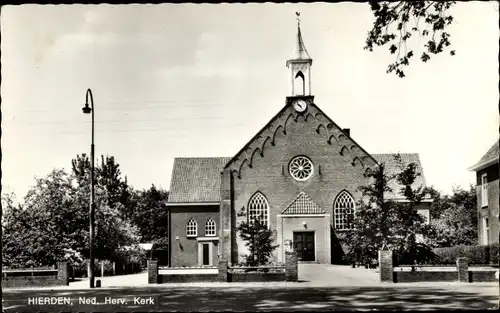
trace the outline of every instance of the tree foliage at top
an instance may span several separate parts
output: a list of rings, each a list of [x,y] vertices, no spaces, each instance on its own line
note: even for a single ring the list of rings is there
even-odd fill
[[[476,245],[478,240],[477,223],[477,199],[475,186],[470,185],[468,190],[458,187],[453,188],[453,193],[450,195],[442,195],[438,192],[434,190],[434,201],[431,207],[431,224],[433,227],[433,232],[431,238],[432,245],[436,247],[450,247],[458,245]]]
[[[418,242],[417,237],[428,233],[429,229],[421,215],[417,212],[417,208],[428,191],[424,188],[413,189],[412,185],[419,174],[416,170],[416,164],[412,163],[403,167],[400,157],[396,157],[396,161],[400,164],[400,172],[394,175],[387,175],[384,163],[365,174],[370,180],[369,185],[358,187],[364,196],[358,204],[353,222],[353,229],[346,232],[343,241],[350,247],[347,255],[350,262],[370,263],[377,258],[378,251],[384,246],[394,251],[398,254],[417,261],[428,252],[428,247],[423,242]],[[396,202],[391,199],[386,199],[385,194],[393,192],[387,183],[395,179],[401,187],[400,191],[406,198],[407,202]]]
[[[140,233],[142,242],[154,242],[156,247],[164,247],[167,245],[168,229],[168,210],[166,204],[168,197],[168,192],[157,188],[156,186],[152,185],[149,189],[135,192],[134,197],[134,209],[132,214],[132,218]]]
[[[253,220],[241,222],[237,228],[241,238],[245,243],[246,247],[248,248],[249,254],[243,255],[244,259],[244,264],[247,266],[257,266],[269,264],[272,253],[278,246],[274,244],[273,233],[261,220],[260,218],[256,218]]]
[[[454,19],[450,13],[450,9],[456,1],[370,1],[371,10],[375,18],[372,29],[368,33],[364,49],[371,51],[377,46],[388,46],[391,54],[395,55],[395,61],[388,66],[387,73],[393,72],[400,77],[405,77],[404,67],[409,65],[411,58],[418,52],[408,48],[408,43],[413,34],[417,34],[426,39],[426,41],[420,55],[421,61],[426,62],[431,58],[431,55],[436,55],[448,49],[451,44],[450,39],[450,35],[447,31],[448,26],[451,25]],[[455,55],[455,50],[449,50],[450,55]]]
[[[37,179],[36,184],[30,189],[25,197],[25,204],[13,207],[4,215],[5,222],[2,226],[3,264],[12,267],[23,267],[52,265],[56,262],[78,257],[88,239],[88,206],[86,210],[75,205],[71,197],[73,187],[70,176],[63,170],[57,169],[49,173],[46,177]]]
[[[24,267],[53,265],[58,261],[66,261],[75,266],[89,256],[89,241],[90,175],[91,168],[90,159],[83,153],[71,161],[72,167],[69,173],[62,169],[54,170],[44,177],[36,179],[36,184],[27,192],[22,205],[15,205],[13,195],[2,194],[2,207],[4,208],[2,218],[2,248],[3,265],[13,267]],[[120,256],[124,247],[133,246],[144,240],[163,239],[167,236],[166,209],[164,203],[169,193],[155,187],[139,192],[133,190],[122,176],[119,165],[114,158],[102,156],[95,169],[95,204],[94,256],[99,259],[113,259]]]

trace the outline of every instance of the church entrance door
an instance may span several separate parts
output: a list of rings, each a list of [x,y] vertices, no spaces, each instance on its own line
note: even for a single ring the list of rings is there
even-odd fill
[[[314,241],[315,234],[312,230],[308,232],[293,232],[294,242],[294,247],[300,261],[315,261],[315,239]]]

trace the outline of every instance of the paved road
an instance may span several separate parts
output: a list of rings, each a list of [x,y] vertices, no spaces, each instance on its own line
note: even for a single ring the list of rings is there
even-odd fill
[[[3,290],[3,303],[4,312],[32,312],[49,311],[66,312],[97,311],[101,312],[160,311],[222,311],[295,310],[320,311],[366,309],[426,310],[431,309],[495,309],[498,299],[498,283],[477,283],[473,284],[445,283],[381,284],[369,287],[308,287],[300,283],[296,283],[242,284],[216,283],[201,285],[163,285],[92,289],[43,289],[35,290],[19,289]],[[35,304],[33,298],[52,301],[69,301],[62,304]],[[125,303],[117,304],[105,303],[105,299],[122,300]],[[96,302],[92,304],[84,304],[80,300],[92,301],[94,297]]]
[[[345,286],[378,286],[380,283],[378,269],[366,269],[363,267],[352,268],[351,266],[339,265],[313,264],[299,264],[298,275],[299,280],[302,281],[309,286],[320,287]]]

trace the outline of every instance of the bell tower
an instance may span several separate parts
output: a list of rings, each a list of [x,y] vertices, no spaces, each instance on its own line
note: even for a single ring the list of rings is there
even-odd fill
[[[300,12],[296,12],[298,26],[297,35],[297,44],[294,58],[287,60],[286,65],[290,70],[291,78],[291,96],[311,96],[311,73],[312,59],[309,55],[306,49],[302,38],[300,26]]]

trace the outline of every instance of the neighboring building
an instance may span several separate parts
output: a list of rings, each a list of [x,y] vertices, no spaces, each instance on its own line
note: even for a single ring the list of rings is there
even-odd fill
[[[362,193],[357,188],[368,183],[365,173],[368,168],[378,166],[379,162],[385,163],[389,175],[399,170],[392,154],[369,154],[352,138],[350,130],[339,126],[325,114],[314,101],[311,91],[310,71],[312,60],[305,49],[299,25],[297,39],[297,57],[286,62],[291,74],[291,95],[286,97],[285,106],[233,157],[203,158],[175,158],[168,201],[170,216],[170,266],[216,265],[219,259],[229,260],[233,264],[241,261],[241,255],[246,253],[246,248],[236,231],[239,222],[261,216],[270,229],[275,231],[278,246],[273,257],[275,261],[284,262],[284,251],[294,247],[303,261],[315,261],[321,263],[339,263],[343,254],[338,237],[352,228],[347,222],[348,217],[354,214]],[[419,158],[417,154],[400,154],[404,165],[414,162],[422,175],[418,177],[413,187],[426,186]],[[394,192],[386,196],[404,202],[404,198],[399,192],[400,186],[392,185]],[[427,199],[420,207],[421,214],[428,216],[431,200]]]
[[[477,193],[478,221],[478,230],[479,244],[483,245],[499,243],[499,233],[500,229],[499,220],[499,142],[498,140],[476,164],[469,168],[470,171],[475,171],[477,180],[476,195]]]

